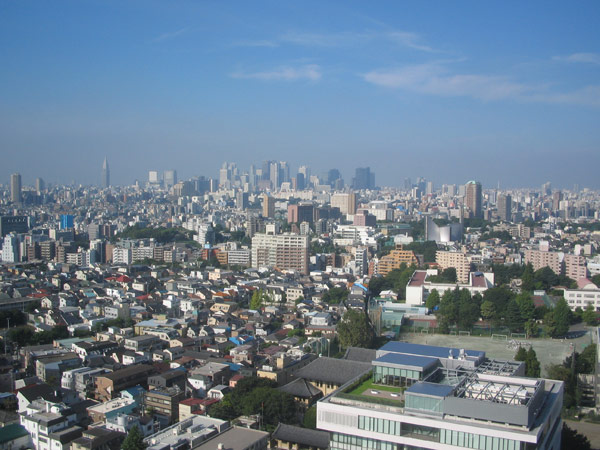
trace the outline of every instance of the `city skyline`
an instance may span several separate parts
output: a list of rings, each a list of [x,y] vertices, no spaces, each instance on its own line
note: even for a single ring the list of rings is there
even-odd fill
[[[6,162],[0,170],[0,181],[7,183],[11,173],[20,172],[26,185],[40,176],[51,183],[100,183],[99,167],[105,155],[110,162],[111,185],[126,185],[145,178],[148,170],[177,169],[180,180],[196,175],[215,176],[223,160],[237,161],[240,166],[267,159],[286,160],[293,168],[305,163],[326,170],[336,167],[348,181],[356,167],[372,167],[379,186],[401,186],[403,178],[419,176],[457,185],[475,177],[485,186],[534,187],[548,180],[563,188],[576,184],[598,190],[600,183],[593,170],[600,162],[598,122],[600,118],[600,38],[595,22],[600,6],[594,2],[582,2],[577,9],[558,2],[444,5],[425,8],[418,3],[365,5],[357,2],[283,4],[264,2],[264,9],[241,2],[218,4],[179,3],[167,6],[159,2],[84,4],[69,1],[55,6],[20,1],[3,6],[0,47],[5,55],[0,79],[5,90],[0,108],[0,147]]]

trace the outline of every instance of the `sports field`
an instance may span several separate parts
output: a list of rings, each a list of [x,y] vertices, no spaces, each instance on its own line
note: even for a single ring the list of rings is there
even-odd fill
[[[498,340],[487,337],[478,337],[434,334],[401,333],[399,340],[415,343],[485,351],[487,357],[499,359],[513,359],[517,350],[510,348],[511,337],[506,340]],[[572,344],[579,353],[586,346],[592,343],[591,332],[585,332],[579,337],[571,339],[529,339],[519,338],[514,340],[531,344],[536,353],[542,368],[542,376],[546,375],[545,369],[547,365],[561,363],[572,351]]]

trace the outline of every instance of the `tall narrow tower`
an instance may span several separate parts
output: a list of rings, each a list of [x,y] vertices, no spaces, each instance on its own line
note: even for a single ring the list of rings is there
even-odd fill
[[[11,176],[11,202],[15,204],[21,204],[21,177],[20,173],[13,173]]]
[[[108,188],[110,185],[110,172],[107,157],[105,157],[102,168],[102,183],[101,183],[103,188]]]
[[[473,181],[469,181],[465,186],[466,196],[465,203],[472,217],[482,217],[482,187],[480,182]]]

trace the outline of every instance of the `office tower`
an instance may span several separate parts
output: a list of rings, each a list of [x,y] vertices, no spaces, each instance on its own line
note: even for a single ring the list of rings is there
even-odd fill
[[[335,194],[331,196],[331,208],[339,208],[341,214],[353,215],[356,213],[357,200],[356,195],[353,191],[352,193],[341,193]]]
[[[542,195],[545,196],[551,195],[551,183],[549,182],[547,182],[542,185]]]
[[[309,247],[309,241],[308,236],[292,234],[291,233],[270,235],[268,234],[256,233],[252,239],[252,266],[256,268],[263,267],[273,267],[282,270],[292,270],[300,272],[304,274],[308,274]]]
[[[148,172],[148,183],[152,185],[156,185],[160,184],[159,174],[158,171],[152,170]]]
[[[241,190],[236,191],[236,205],[237,209],[244,210],[248,208],[248,204],[249,202],[248,197],[248,193]]]
[[[426,191],[425,189],[426,195],[432,195],[434,191],[434,187],[433,182],[429,181],[427,181],[426,184]]]
[[[269,180],[271,181],[271,185],[272,189],[276,190],[281,184],[282,180],[281,181],[280,163],[276,161],[272,161],[270,164],[269,169]]]
[[[497,205],[498,213],[500,220],[505,221],[511,221],[512,215],[512,200],[510,195],[498,194]]]
[[[225,162],[221,168],[219,172],[219,184],[221,187],[225,187],[229,185],[229,183],[231,176],[228,166],[228,162]]]
[[[312,225],[313,219],[314,209],[314,205],[312,204],[303,203],[303,204],[288,205],[288,223],[298,223],[307,222]]]
[[[74,228],[74,216],[69,214],[64,214],[60,216],[60,220],[59,229],[62,230],[70,229]]]
[[[369,365],[355,360],[350,368],[340,361],[322,357],[297,372],[300,377],[305,373],[313,375],[312,381],[319,386],[330,384],[335,380],[344,387],[324,392],[324,398],[317,403],[317,429],[329,432],[329,450],[380,449],[384,450],[469,448],[474,449],[532,449],[547,450],[561,448],[562,414],[564,382],[539,378],[525,377],[525,364],[521,362],[488,358],[484,351],[433,346],[402,342],[389,342],[375,352]]]
[[[165,170],[163,176],[165,188],[169,188],[177,184],[177,174],[176,170]]]
[[[303,174],[299,172],[296,177],[296,190],[304,190],[306,186],[306,182],[304,174]]]
[[[106,188],[110,187],[110,171],[107,159],[107,157],[105,157],[102,168],[102,188]]]
[[[11,202],[15,204],[21,204],[21,177],[20,173],[13,173],[11,176]]]
[[[404,181],[404,189],[407,190],[411,190],[412,188],[412,184],[411,179],[407,177]]]
[[[560,208],[560,203],[563,199],[561,191],[557,191],[553,193],[552,198],[552,210],[557,212]]]
[[[328,171],[327,180],[327,184],[335,188],[336,184],[336,182],[342,178],[340,173],[338,169],[331,169]]]
[[[273,218],[275,214],[275,199],[267,194],[266,193],[262,195],[263,206],[262,204],[263,214],[262,212],[263,217],[266,217]]]
[[[43,179],[39,177],[37,178],[36,179],[36,191],[38,195],[42,193],[45,189],[45,183]]]
[[[306,166],[300,166],[298,170],[298,173],[303,175],[304,179],[304,182],[307,183],[309,182],[311,175],[311,171],[310,167]]]
[[[27,233],[29,226],[29,221],[27,216],[0,216],[0,237],[3,237],[12,232],[17,233]]]
[[[473,181],[469,181],[465,186],[465,205],[469,210],[472,217],[476,217],[478,218],[482,217],[482,187],[480,182]]]
[[[357,168],[355,171],[355,176],[353,180],[352,187],[357,190],[366,189],[374,189],[375,185],[375,174],[370,171],[370,166],[365,168]]]

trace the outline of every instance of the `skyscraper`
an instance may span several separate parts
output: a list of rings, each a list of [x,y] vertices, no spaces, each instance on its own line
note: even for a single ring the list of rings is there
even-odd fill
[[[500,220],[505,221],[510,221],[512,216],[511,214],[512,210],[512,199],[510,195],[499,194],[497,201],[497,205],[498,213]]]
[[[21,177],[20,173],[13,173],[11,176],[11,202],[17,204],[21,204]]]
[[[363,189],[374,189],[375,185],[375,174],[370,172],[370,166],[365,168],[356,168],[352,186],[353,188],[358,190]]]
[[[110,185],[110,172],[107,157],[105,157],[102,168],[102,187],[107,189]]]
[[[165,170],[163,175],[164,183],[165,187],[168,188],[173,186],[178,183],[177,182],[177,172],[174,170]]]
[[[469,210],[472,217],[482,217],[482,187],[480,182],[473,181],[469,181],[465,186],[465,202],[466,206]]]

